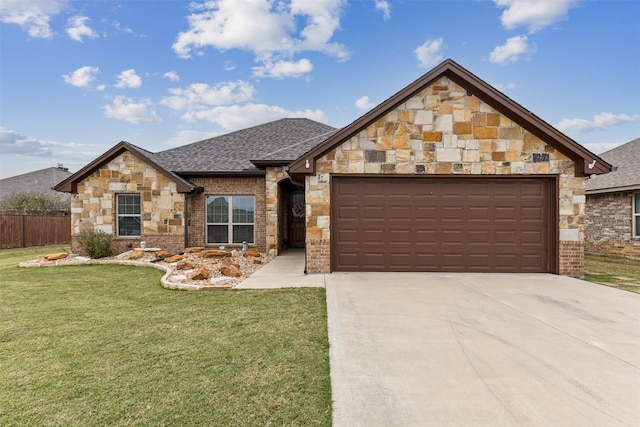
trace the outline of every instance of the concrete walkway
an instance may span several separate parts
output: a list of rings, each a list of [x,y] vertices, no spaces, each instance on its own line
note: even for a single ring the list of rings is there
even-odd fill
[[[302,286],[326,287],[334,427],[386,426],[637,426],[640,419],[640,295],[571,278],[544,274],[343,273],[304,275],[304,251],[287,251],[237,286],[246,289],[267,289]]]
[[[325,275],[320,274],[316,275],[304,275],[305,261],[305,254],[303,249],[297,250],[287,250],[264,266],[235,287],[237,289],[270,289],[294,287],[325,287]]]

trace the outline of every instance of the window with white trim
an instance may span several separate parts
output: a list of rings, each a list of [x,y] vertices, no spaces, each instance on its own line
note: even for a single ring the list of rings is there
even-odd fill
[[[640,237],[640,193],[634,193],[633,196],[633,237]]]
[[[118,236],[141,236],[141,213],[140,194],[119,194],[117,197],[117,226]]]
[[[249,243],[254,243],[254,217],[255,205],[254,196],[247,196],[209,195],[206,200],[207,243],[221,243],[225,244],[234,243],[242,243],[245,241]]]

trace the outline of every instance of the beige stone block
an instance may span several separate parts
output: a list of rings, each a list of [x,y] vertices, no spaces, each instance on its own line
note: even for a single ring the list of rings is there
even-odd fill
[[[498,137],[501,139],[523,139],[523,129],[518,126],[516,127],[500,127],[498,130]]]
[[[435,173],[437,174],[448,175],[452,173],[451,163],[436,163],[435,168]]]
[[[496,141],[492,141],[492,146],[491,150],[494,151],[506,151],[506,147],[507,147],[506,141],[502,140],[494,140]]]
[[[458,162],[462,161],[461,149],[457,148],[436,148],[436,160],[439,162]]]
[[[364,161],[362,161],[354,162],[356,161],[349,163],[348,168],[348,172],[351,173],[364,173]]]
[[[474,127],[473,130],[473,134],[475,138],[480,139],[496,139],[498,136],[497,128],[479,127]]]
[[[433,111],[427,110],[418,110],[420,111],[416,111],[414,123],[418,125],[422,125],[433,124]]]
[[[512,175],[513,174],[524,174],[525,172],[525,162],[513,161],[510,166]]]
[[[471,122],[455,122],[453,125],[453,132],[456,134],[471,134],[472,132],[472,127]]]
[[[427,95],[426,98],[426,102],[425,109],[435,111],[439,109],[440,101],[440,99],[439,95]]]
[[[482,173],[482,164],[480,163],[472,163],[470,166],[470,173],[478,175]]]
[[[479,108],[480,112],[491,113],[495,111],[490,105],[484,102],[480,102],[480,106]]]
[[[494,163],[489,161],[486,161],[482,163],[481,168],[481,173],[484,174],[495,174],[496,172],[496,167]]]
[[[440,114],[435,116],[434,121],[434,130],[442,132],[453,132],[453,118],[452,114]]]
[[[499,126],[500,122],[500,115],[495,113],[490,113],[486,115],[487,121],[487,126]]]
[[[527,152],[536,152],[543,151],[546,145],[540,139],[529,132],[525,132],[524,137],[523,150]]]
[[[434,142],[442,141],[442,132],[425,132],[424,131],[423,136],[424,141],[436,141]]]
[[[581,241],[580,234],[580,230],[578,229],[560,229],[560,237],[560,241],[577,241],[577,242]]]
[[[507,147],[506,145],[507,150],[512,151],[523,151],[523,141],[521,140],[510,140],[508,141],[507,142]]]
[[[444,103],[441,102],[439,109],[439,113],[441,114],[452,115],[453,111],[453,106],[452,104],[448,102]]]
[[[477,141],[479,146],[480,151],[484,153],[491,153],[493,150],[493,142],[489,140],[479,140],[481,141]]]
[[[521,160],[521,152],[519,151],[506,151],[505,156],[505,160],[511,162],[517,162]]]
[[[462,161],[465,162],[479,162],[480,160],[480,151],[478,150],[463,150],[462,153]]]
[[[409,149],[399,149],[395,151],[396,155],[396,162],[407,161],[411,160],[411,150]]]
[[[463,109],[455,109],[454,107],[453,114],[452,112],[453,116],[454,123],[459,122],[470,122],[470,116],[468,111]],[[454,127],[455,129],[455,124]]]
[[[425,152],[421,150],[414,150],[413,153],[414,153],[413,156],[414,161],[418,163],[422,163],[426,161],[426,159]]]
[[[409,135],[397,135],[392,137],[392,148],[397,149],[406,149],[410,148],[409,139]]]
[[[365,166],[365,173],[374,174],[379,174],[381,170],[380,169],[380,163],[365,163],[364,168]]]
[[[470,140],[462,140],[463,144],[464,142],[464,146],[463,148],[471,150],[479,150],[480,148],[480,143],[478,140],[472,139]]]
[[[422,96],[415,96],[406,101],[406,109],[411,110],[421,110],[425,108],[424,100]]]
[[[423,145],[424,143],[422,139],[410,139],[409,142],[410,149],[415,151],[419,151],[423,150]]]
[[[446,134],[443,134],[442,143],[442,147],[447,148],[457,148],[458,144],[457,135],[453,135],[448,133],[444,133]]]
[[[387,150],[391,149],[391,137],[387,136],[384,136],[377,139],[377,145],[380,150]]]
[[[415,164],[412,162],[398,162],[396,165],[396,173],[401,174],[410,174],[415,173]]]
[[[348,153],[347,157],[349,161],[359,161],[364,160],[364,154],[360,151],[352,151]]]

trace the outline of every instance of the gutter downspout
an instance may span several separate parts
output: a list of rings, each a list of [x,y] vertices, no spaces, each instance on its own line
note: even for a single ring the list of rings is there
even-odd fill
[[[289,173],[289,166],[283,166],[283,169],[287,175],[290,183],[291,183],[297,187],[302,189],[305,194],[305,205],[306,203],[306,197],[305,184],[297,181]],[[304,256],[305,260],[304,269],[304,274],[307,275],[307,259],[306,236],[306,231],[307,233],[306,224],[306,209],[305,212],[305,218],[304,229],[305,235]]]

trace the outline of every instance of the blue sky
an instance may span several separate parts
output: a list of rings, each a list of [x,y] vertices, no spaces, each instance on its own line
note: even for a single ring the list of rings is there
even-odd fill
[[[338,127],[346,125],[449,57],[597,154],[640,136],[640,2],[635,0],[442,0],[221,0],[199,1],[158,0],[0,0],[0,179],[63,163],[74,172],[123,139],[153,152],[284,117],[306,117]]]

